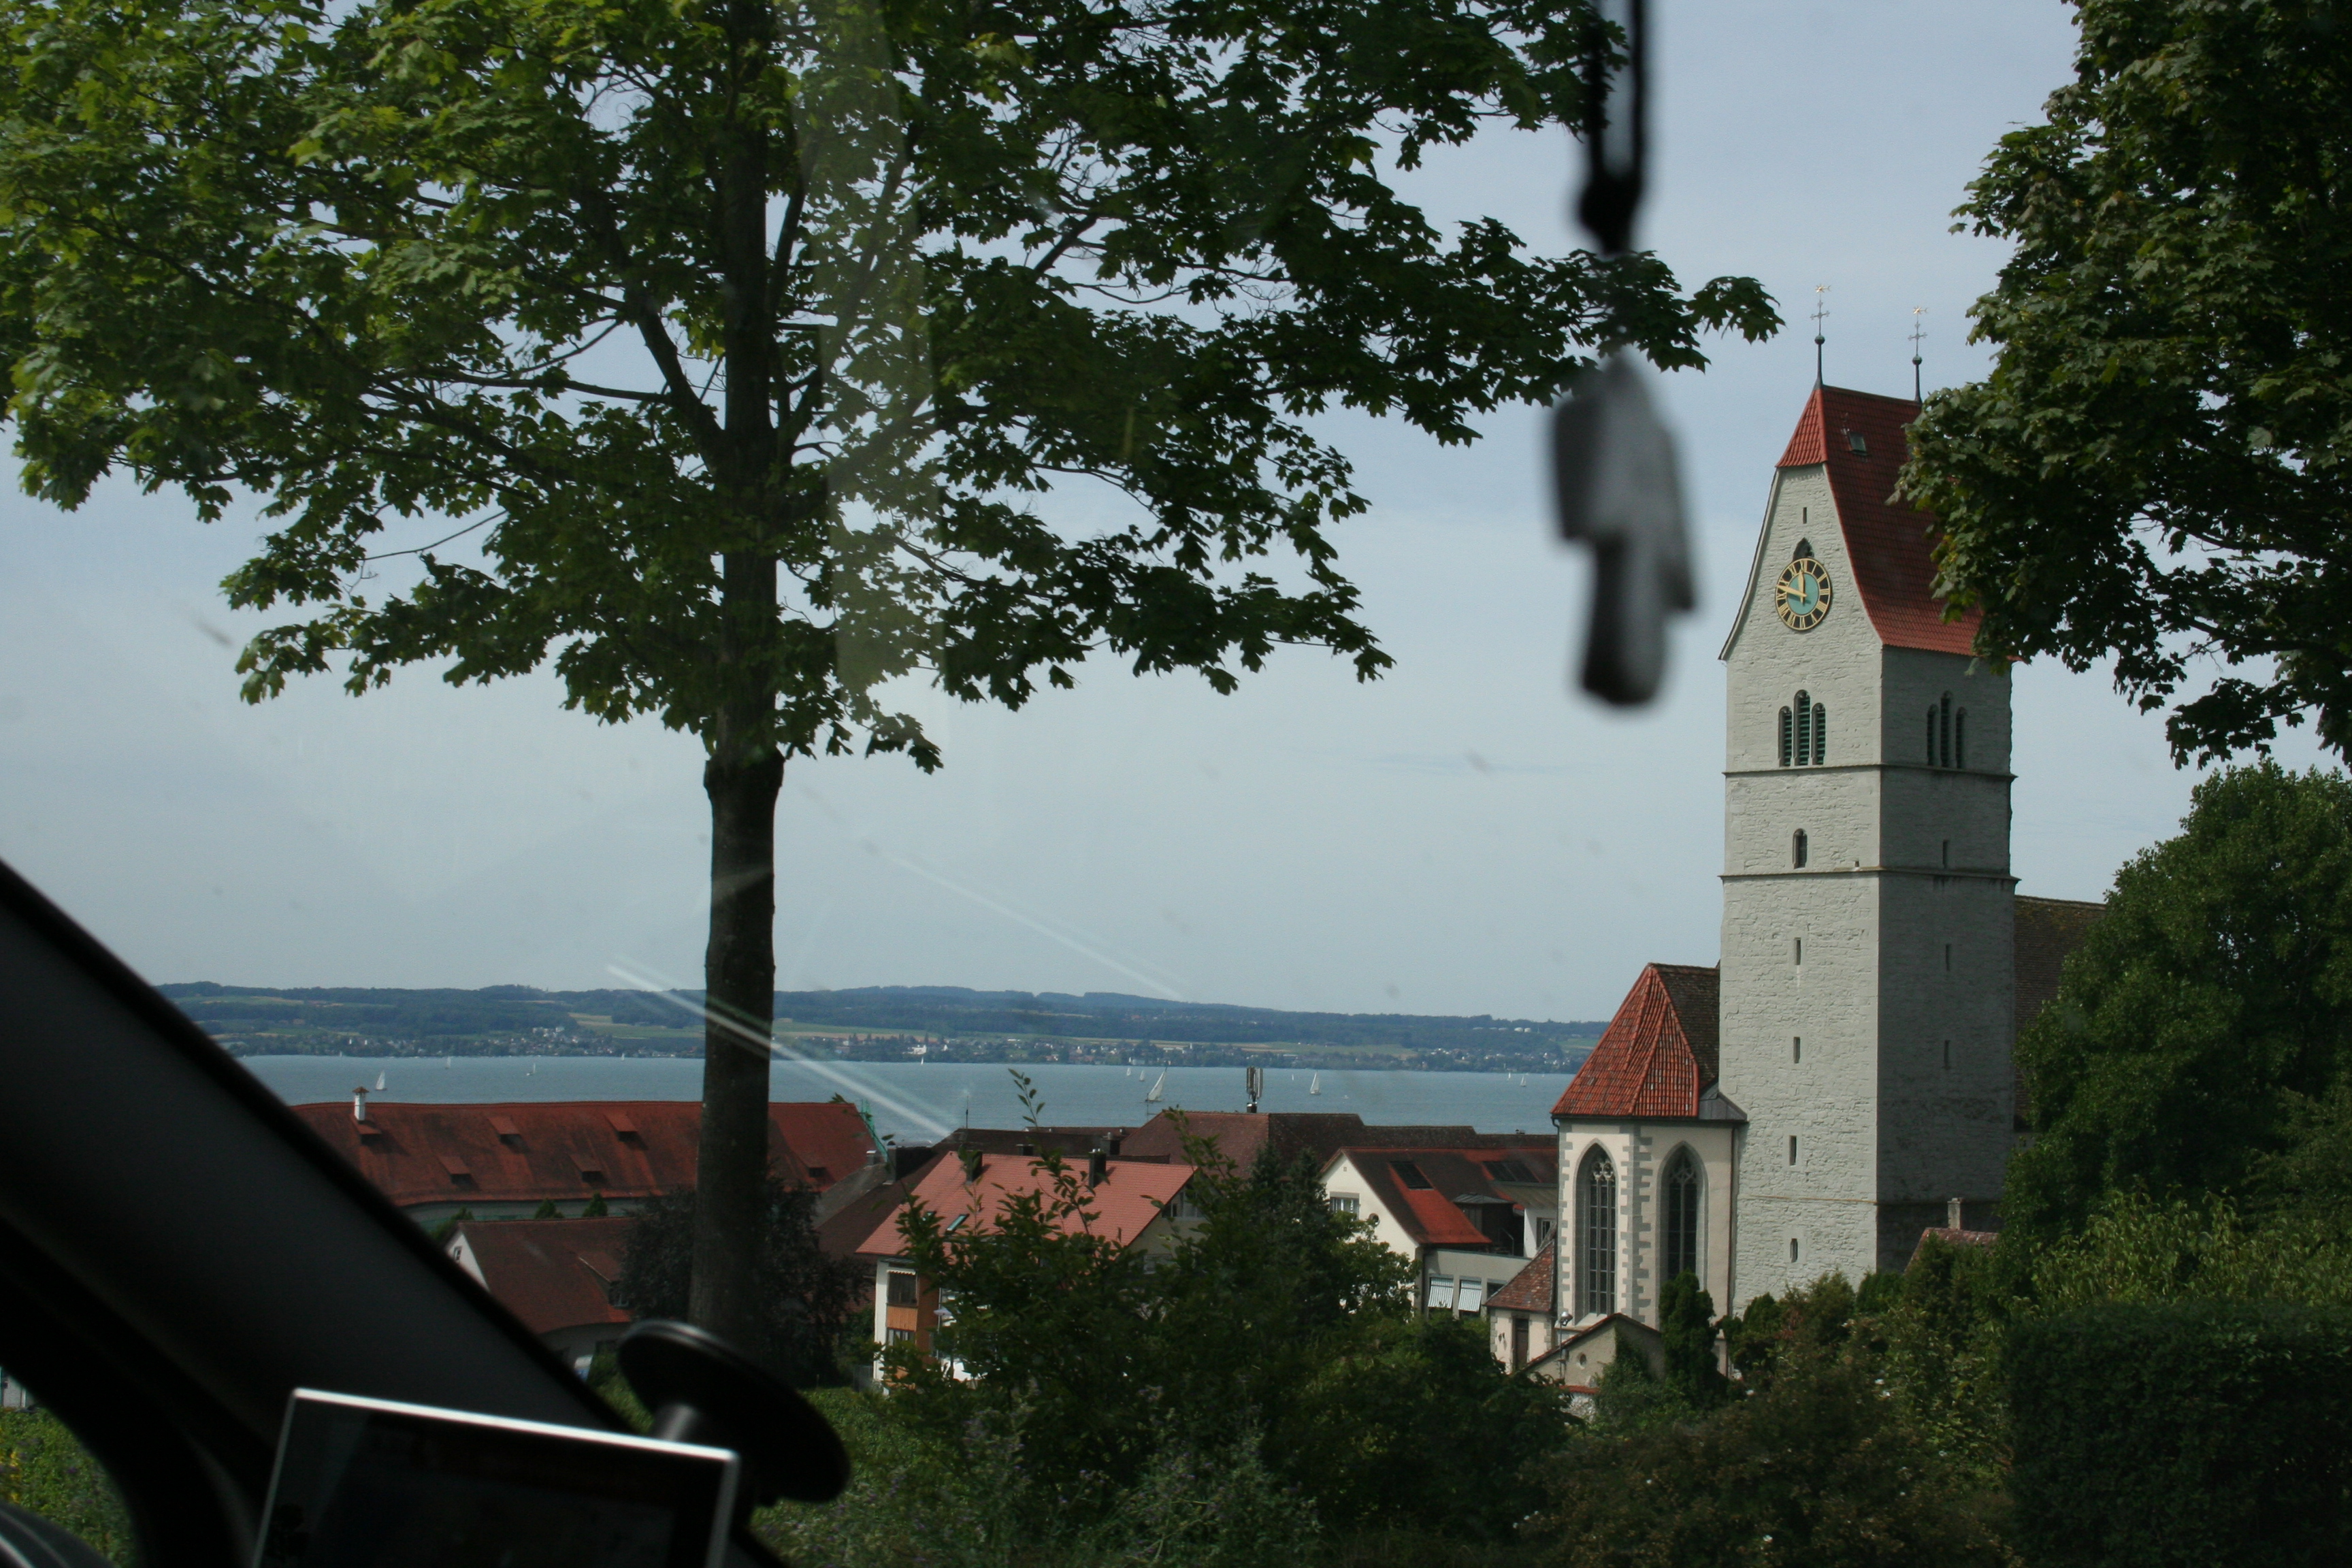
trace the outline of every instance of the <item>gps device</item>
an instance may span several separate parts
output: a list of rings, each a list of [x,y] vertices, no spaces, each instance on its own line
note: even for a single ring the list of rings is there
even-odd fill
[[[730,1450],[298,1388],[290,1400],[268,1496],[257,1568],[718,1568],[740,1475],[740,1459]]]

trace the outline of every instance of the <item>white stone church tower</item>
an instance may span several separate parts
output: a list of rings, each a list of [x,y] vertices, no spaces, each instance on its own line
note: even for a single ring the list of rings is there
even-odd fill
[[[1915,403],[1817,385],[1777,467],[1750,575],[1721,655],[1727,666],[1724,910],[1719,969],[1651,965],[1559,1105],[1562,1224],[1555,1300],[1563,1330],[1618,1313],[1654,1325],[1658,1289],[1685,1267],[1695,1270],[1723,1312],[1838,1270],[1853,1279],[1905,1263],[1924,1228],[1943,1224],[1956,1197],[1971,1226],[1991,1224],[2014,1134],[2015,922],[2010,858],[2010,684],[2004,672],[1970,658],[1975,617],[1947,624],[1933,594],[1927,518],[1891,500]]]

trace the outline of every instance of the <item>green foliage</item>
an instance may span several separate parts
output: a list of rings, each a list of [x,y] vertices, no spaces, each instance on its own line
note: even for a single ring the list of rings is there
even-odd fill
[[[2003,1357],[2004,1331],[2011,1311],[1991,1251],[1928,1236],[1903,1275],[1873,1275],[1896,1287],[1876,1319],[1885,1342],[1885,1384],[1906,1427],[1969,1481],[1989,1489],[2000,1486],[2008,1463],[2007,1394]]]
[[[599,1192],[594,1194],[583,1207],[580,1217],[606,1217],[610,1212],[603,1194]]]
[[[992,1220],[948,1233],[936,1215],[914,1210],[903,1224],[909,1256],[953,1314],[938,1333],[938,1361],[894,1345],[885,1358],[899,1385],[890,1404],[927,1441],[951,1448],[984,1431],[1020,1452],[992,1505],[1010,1509],[1011,1528],[1028,1542],[1087,1538],[1115,1555],[1134,1519],[1186,1517],[1171,1476],[1223,1475],[1264,1517],[1342,1532],[1439,1530],[1471,1536],[1503,1534],[1533,1499],[1514,1479],[1524,1461],[1565,1441],[1568,1424],[1554,1390],[1507,1375],[1493,1359],[1481,1325],[1416,1316],[1409,1306],[1410,1266],[1368,1237],[1361,1222],[1331,1212],[1308,1165],[1263,1153],[1245,1175],[1194,1143],[1198,1170],[1186,1193],[1202,1214],[1151,1264],[1099,1233],[1082,1176],[1046,1155],[1042,1190],[1013,1196]],[[1169,1521],[1189,1554],[1227,1550]]]
[[[2204,1568],[2343,1561],[2352,1532],[2352,1311],[2263,1303],[2180,1302],[2103,1306],[2018,1325],[2011,1344],[2017,1545],[2035,1568]]]
[[[2336,1225],[2299,1215],[2252,1218],[2228,1199],[2161,1200],[2128,1192],[2106,1200],[2080,1233],[2042,1248],[2032,1258],[2032,1295],[2041,1311],[2063,1312],[2104,1303],[2150,1303],[2202,1300],[2352,1306],[2352,1243]]]
[[[430,1238],[437,1245],[446,1245],[460,1226],[473,1222],[475,1218],[469,1207],[461,1205],[460,1209],[434,1226],[429,1233]]]
[[[1614,1437],[1695,1422],[1702,1415],[1675,1385],[1659,1377],[1643,1354],[1621,1354],[1603,1368],[1595,1383],[1590,1430],[1601,1436]]]
[[[1903,1293],[1905,1276],[1900,1270],[1876,1270],[1865,1277],[1856,1292],[1854,1310],[1860,1316],[1880,1316],[1893,1308]]]
[[[2247,1184],[2308,1121],[2314,1103],[2346,1080],[2352,1046],[2352,784],[2337,773],[2288,773],[2270,764],[2221,773],[2200,784],[2179,835],[2143,853],[2120,871],[2105,913],[2068,962],[2059,994],[2017,1045],[2038,1136],[2011,1164],[2002,1212],[2010,1233],[2038,1242],[2084,1224],[2104,1194],[2143,1187],[2158,1197],[2213,1193]]]
[[[82,1539],[112,1562],[128,1566],[137,1560],[136,1543],[126,1506],[101,1466],[85,1450],[71,1432],[47,1410],[0,1410],[0,1500],[37,1513]]]
[[[1692,1408],[1706,1409],[1721,1401],[1729,1386],[1717,1365],[1717,1344],[1718,1333],[1712,1296],[1700,1286],[1696,1275],[1686,1271],[1666,1283],[1659,1305],[1665,1380]]]
[[[2010,1563],[1993,1531],[1991,1504],[1901,1427],[1896,1410],[1866,1356],[1793,1339],[1782,1347],[1768,1384],[1696,1423],[1660,1423],[1621,1435],[1598,1434],[1545,1467],[1548,1506],[1521,1531],[1528,1560],[1566,1568],[1711,1568],[1715,1565],[1786,1564],[1806,1568],[1954,1568]]]
[[[1779,1301],[1768,1293],[1753,1299],[1743,1316],[1726,1319],[1721,1325],[1736,1366],[1754,1383],[1767,1382],[1782,1359],[1790,1354],[1819,1356],[1834,1351],[1846,1342],[1855,1311],[1856,1292],[1842,1274],[1831,1273]]]
[[[563,1217],[560,1209],[552,1199],[543,1200],[532,1215],[532,1219],[541,1220],[558,1219]]]
[[[840,1382],[844,1333],[857,1314],[857,1290],[865,1271],[853,1260],[830,1258],[820,1247],[813,1220],[815,1194],[771,1178],[766,1184],[753,1258],[753,1283],[760,1311],[747,1352],[764,1360],[798,1387]],[[614,1298],[639,1319],[685,1318],[689,1300],[695,1194],[691,1190],[649,1199],[630,1224]]]
[[[2213,653],[2230,668],[2203,694],[2176,703],[2167,727],[2177,758],[2225,756],[2312,716],[2324,744],[2342,754],[2352,739],[2352,647],[2342,628],[2352,537],[2346,530],[2352,329],[2342,310],[2352,259],[2352,211],[2340,194],[2352,143],[2352,26],[2332,0],[2079,0],[2076,78],[2048,99],[2045,122],[2004,135],[1961,212],[1979,232],[2013,243],[1997,289],[1975,305],[1976,336],[1998,346],[1988,380],[1934,396],[1913,430],[1905,491],[1937,513],[1946,531],[1937,557],[1955,604],[1984,607],[1979,650],[2003,657],[2052,655],[2076,670],[2112,658],[2118,687],[2147,709],[2176,700],[2196,658]]]

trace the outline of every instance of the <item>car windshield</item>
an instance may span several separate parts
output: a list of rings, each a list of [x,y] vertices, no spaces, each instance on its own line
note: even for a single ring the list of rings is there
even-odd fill
[[[2262,389],[2182,367],[2236,304],[2081,305],[2067,343],[2116,341],[2097,370],[2032,336],[2072,279],[2131,247],[2035,228],[2136,113],[2099,49],[2223,50],[2168,3],[2159,48],[2103,5],[1393,6],[909,8],[170,5],[149,33],[81,0],[27,0],[77,65],[19,37],[0,132],[0,338],[16,376],[0,538],[0,858],[157,987],[566,1367],[647,1428],[614,1352],[637,1321],[701,1321],[815,1399],[860,1468],[838,1501],[761,1501],[759,1537],[790,1561],[1476,1561],[1672,1535],[1668,1515],[1788,1530],[1750,1497],[1777,1452],[1848,1440],[1930,1479],[1819,1514],[1975,1563],[2060,1539],[2037,1510],[2074,1483],[2021,1446],[2073,1396],[2056,1325],[2113,1309],[2343,1308],[2341,961],[2277,956],[2343,941],[2330,878],[2352,845],[2327,617],[2278,584],[2328,567],[2327,443]],[[0,1496],[131,1562],[131,1515],[39,1390],[0,1377]],[[2089,1360],[2201,1354],[2220,1327],[2067,1327]],[[1602,169],[1642,174],[1625,255],[1579,193],[1606,105]],[[2237,485],[2276,527],[2249,539],[2200,521]],[[1670,1491],[1653,1520],[1572,1470]],[[202,1227],[242,1194],[158,1191]],[[2283,385],[2316,326],[2263,336]],[[2227,47],[2340,54],[2260,25]],[[1637,41],[1646,141],[1627,149]],[[2212,447],[2255,469],[2168,468]]]

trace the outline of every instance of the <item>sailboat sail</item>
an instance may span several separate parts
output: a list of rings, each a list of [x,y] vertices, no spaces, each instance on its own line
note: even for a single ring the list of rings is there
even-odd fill
[[[386,1086],[386,1076],[384,1072],[380,1071],[374,1089],[378,1092],[383,1091]]]
[[[1319,1072],[1313,1075],[1308,1090],[1309,1095],[1319,1095]]]
[[[1160,1077],[1153,1084],[1144,1098],[1147,1103],[1155,1103],[1161,1100],[1166,1075],[1164,1068]]]

